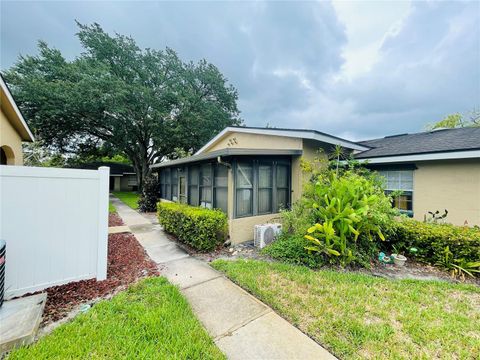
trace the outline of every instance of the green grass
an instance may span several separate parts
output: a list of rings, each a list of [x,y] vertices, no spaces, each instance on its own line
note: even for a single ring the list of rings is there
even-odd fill
[[[8,359],[156,359],[226,359],[196,318],[187,302],[176,287],[168,283],[164,277],[145,279],[109,300],[100,302],[89,311],[78,316],[72,321],[59,327],[50,334],[31,346],[21,348],[11,353]]]
[[[134,192],[113,192],[114,195],[127,205],[133,209],[136,210],[138,209],[138,201],[140,196],[138,193]]]
[[[212,265],[230,278],[268,304],[283,316],[341,359],[431,359],[435,358],[456,359],[478,359],[480,354],[480,288],[473,285],[453,284],[444,282],[404,280],[394,281],[356,273],[329,271],[314,271],[302,266],[247,260],[230,261],[216,260]]]
[[[115,213],[116,211],[116,209],[114,205],[109,202],[109,213]]]

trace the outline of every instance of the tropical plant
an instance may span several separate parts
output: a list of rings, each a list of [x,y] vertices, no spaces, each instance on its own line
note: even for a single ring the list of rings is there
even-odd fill
[[[391,198],[385,194],[374,177],[364,177],[348,170],[339,177],[332,171],[328,171],[318,177],[314,187],[312,206],[316,223],[308,229],[305,238],[311,242],[311,246],[305,247],[309,251],[316,252],[328,257],[332,263],[339,263],[343,266],[355,261],[360,262],[365,255],[372,256],[378,249],[377,240],[386,240],[381,229],[388,229],[396,212],[391,206]]]
[[[463,259],[454,259],[454,255],[450,250],[449,246],[446,246],[443,251],[443,258],[435,264],[450,270],[453,277],[459,277],[463,279],[465,278],[465,274],[471,277],[475,277],[475,274],[480,274],[480,261],[470,261]]]

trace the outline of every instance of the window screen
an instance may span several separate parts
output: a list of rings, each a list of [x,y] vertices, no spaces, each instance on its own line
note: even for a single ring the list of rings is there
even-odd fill
[[[198,206],[199,204],[199,168],[197,167],[190,167],[189,169],[188,194],[188,203],[193,206]]]
[[[263,214],[272,212],[272,196],[273,182],[272,175],[273,173],[272,168],[272,164],[259,164],[258,169],[258,213]]]
[[[238,163],[236,167],[236,214],[238,217],[252,215],[253,213],[253,167],[251,163]]]
[[[223,212],[227,213],[228,209],[228,169],[225,165],[217,164],[215,168],[214,185],[214,198],[215,208],[221,209]]]
[[[212,208],[212,168],[211,164],[205,164],[201,166],[200,189],[200,206],[208,208]]]
[[[288,208],[289,204],[289,178],[290,173],[288,165],[281,164],[277,164],[276,169],[276,211],[281,211],[279,210]]]

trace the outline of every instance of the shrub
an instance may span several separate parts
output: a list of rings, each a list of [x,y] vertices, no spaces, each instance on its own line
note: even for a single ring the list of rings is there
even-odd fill
[[[159,202],[157,205],[157,210],[159,222],[164,228],[168,232],[176,236],[180,241],[184,242],[201,251],[208,251],[213,249],[224,242],[228,234],[228,225],[226,215],[220,210],[214,210],[197,207],[193,207],[188,205],[175,203]]]
[[[405,219],[395,223],[388,240],[399,250],[404,251],[412,247],[417,248],[417,257],[420,261],[431,264],[442,264],[445,260],[445,250],[448,246],[454,260],[462,260],[465,262],[476,262],[480,261],[480,229],[463,226],[457,226],[449,224],[442,224],[426,223],[410,219]]]
[[[155,212],[157,209],[157,203],[159,199],[158,195],[159,193],[159,185],[158,180],[155,176],[151,176],[145,179],[142,191],[140,198],[138,202],[140,212]]]
[[[347,265],[353,262],[364,266],[368,266],[368,259],[378,251],[378,239],[384,240],[383,231],[391,226],[396,210],[391,208],[391,198],[386,195],[374,176],[362,176],[351,171],[347,171],[338,176],[334,171],[327,171],[317,177],[313,193],[312,205],[316,222],[307,231],[305,238],[309,240],[311,244],[306,247],[307,250],[317,252],[332,263],[338,263],[343,266]]]
[[[276,241],[261,250],[262,253],[269,256],[274,259],[282,261],[286,263],[297,265],[303,265],[312,268],[318,268],[324,264],[324,259],[316,254],[305,251],[305,247],[309,245],[309,241],[301,235],[293,235],[283,232]]]

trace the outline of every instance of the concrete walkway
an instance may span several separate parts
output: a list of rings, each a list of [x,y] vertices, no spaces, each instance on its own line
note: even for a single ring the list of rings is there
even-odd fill
[[[197,316],[210,334],[219,348],[231,359],[295,359],[310,360],[336,359],[330,353],[277,314],[270,308],[242,289],[204,262],[190,256],[174,242],[168,238],[154,217],[148,215],[144,217],[115,198],[110,199],[115,206],[119,215],[145,249],[148,254],[161,268],[162,275],[178,286],[188,300]]]

